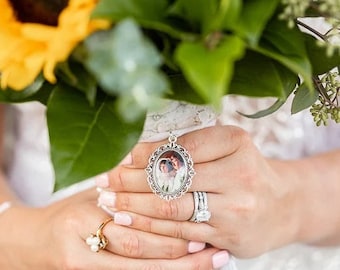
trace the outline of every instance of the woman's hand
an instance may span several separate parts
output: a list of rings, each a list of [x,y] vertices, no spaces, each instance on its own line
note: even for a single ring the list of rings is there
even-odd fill
[[[190,243],[186,240],[157,235],[117,225],[110,221],[104,228],[103,232],[110,242],[105,250],[101,250],[97,253],[91,251],[85,240],[91,233],[96,233],[98,227],[103,221],[108,219],[108,215],[96,206],[97,191],[90,190],[66,199],[45,208],[38,209],[16,206],[3,213],[0,217],[1,228],[0,235],[0,244],[1,248],[0,263],[1,269],[21,270],[42,269],[48,270],[71,269],[104,269],[124,269],[128,270],[133,269],[212,269],[213,265],[219,266],[227,261],[229,255],[214,248],[209,248],[201,251],[205,246]],[[190,249],[197,254],[189,254]]]
[[[147,183],[145,170],[150,154],[160,145],[165,143],[140,143],[132,151],[130,165],[122,165],[109,172],[109,182],[102,181],[101,187],[107,186],[111,191],[103,191],[98,201],[114,211],[119,211],[116,222],[144,231],[185,239],[208,243],[217,248],[229,250],[232,254],[238,257],[254,257],[264,252],[294,241],[298,238],[300,220],[299,193],[303,188],[289,168],[289,163],[269,161],[262,156],[254,145],[246,132],[241,129],[230,126],[217,126],[193,132],[180,137],[177,142],[189,151],[194,161],[194,168],[196,173],[188,193],[178,199],[167,202],[152,193]],[[209,222],[199,223],[189,222],[194,208],[192,191],[207,191],[209,209],[212,215]],[[123,222],[127,220],[132,222]]]

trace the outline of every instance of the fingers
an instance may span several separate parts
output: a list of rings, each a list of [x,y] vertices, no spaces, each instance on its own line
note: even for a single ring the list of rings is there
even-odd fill
[[[175,200],[168,201],[161,199],[153,194],[123,193],[116,193],[116,199],[115,210],[132,212],[159,219],[186,221],[192,217],[194,208],[194,204],[193,193],[189,192],[180,198]],[[210,211],[224,208],[229,202],[217,194],[207,193],[208,204]],[[215,224],[217,219],[220,219],[220,212],[216,211],[210,219],[209,224]]]
[[[184,269],[188,270],[205,269],[210,270],[219,268],[227,264],[229,260],[229,255],[227,251],[220,251],[215,248],[208,248],[196,254],[190,254],[177,259],[170,260],[162,259],[137,259],[127,258],[104,251],[103,252],[87,255],[88,258],[86,266],[78,269],[90,269],[113,270],[119,270],[123,269],[125,270],[148,269],[170,270],[177,269]],[[76,269],[71,267],[66,269]]]
[[[204,248],[204,245],[194,249],[190,248],[191,244],[186,240],[154,234],[144,231],[118,225],[111,221],[106,224],[102,230],[103,235],[108,239],[108,244],[105,249],[110,252],[116,254],[126,257],[137,258],[155,258],[172,259],[181,257],[188,254],[190,252],[196,252]],[[91,233],[95,235],[100,223],[98,220],[103,221],[109,219],[102,211],[100,214],[92,215],[86,224],[93,224],[86,226],[93,228],[85,234],[81,233],[81,238],[85,241]],[[84,232],[85,223],[81,228],[81,231]],[[90,246],[87,246],[88,250],[90,251]],[[89,210],[94,207],[90,207]],[[101,215],[101,218],[97,217]]]
[[[181,239],[177,239],[170,237],[158,235],[142,231],[119,226],[112,223],[107,225],[104,231],[105,236],[109,239],[109,243],[105,250],[111,251],[111,252],[125,257],[138,258],[157,258],[172,259],[181,257],[188,254],[188,241]]]
[[[178,138],[177,143],[186,148],[191,155],[195,163],[200,163],[220,158],[226,155],[230,155],[240,147],[242,139],[246,136],[246,132],[239,128],[232,126],[216,126],[203,129],[186,134]],[[142,169],[146,167],[148,162],[148,158],[156,148],[168,141],[161,141],[163,142],[151,143],[141,143],[136,145],[131,154],[132,164],[130,165],[134,168],[138,168]],[[227,143],[220,143],[222,142],[229,142]]]
[[[109,187],[112,191],[119,192],[136,192],[147,193],[152,192],[150,188],[147,181],[147,177],[146,173],[144,169],[135,169],[122,166],[118,166],[107,174],[106,177],[107,179],[104,185],[99,184],[99,186],[105,188]],[[193,165],[196,173],[192,180],[192,184],[188,191],[204,191],[214,193],[218,193],[221,191],[222,183],[224,187],[229,184],[218,180],[223,179],[227,176],[225,175],[227,167],[224,159],[220,159],[215,161],[197,164]],[[105,177],[104,175],[100,175],[101,178]],[[98,186],[98,180],[97,183]]]
[[[215,228],[206,223],[197,223],[186,221],[183,222],[181,221],[163,220],[129,212],[117,212],[115,215],[115,223],[121,225],[147,232],[154,234],[163,235],[168,236],[173,238],[186,239],[193,241],[196,243],[210,243],[215,232]],[[132,222],[128,223],[121,222],[122,219],[126,219],[127,215]]]

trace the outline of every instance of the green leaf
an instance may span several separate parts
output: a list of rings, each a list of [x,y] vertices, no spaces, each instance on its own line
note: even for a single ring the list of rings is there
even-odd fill
[[[137,20],[150,20],[157,21],[162,20],[164,15],[168,7],[168,1],[166,0],[110,0],[100,0],[93,12],[93,17],[98,17],[110,19],[113,21],[115,21],[126,18],[134,18]]]
[[[170,15],[177,16],[187,21],[191,28],[191,31],[197,32],[201,32],[206,33],[211,30],[210,27],[212,21],[215,17],[219,1],[215,0],[205,1],[207,0],[177,0],[173,5],[169,11]]]
[[[271,114],[278,110],[285,102],[285,100],[279,99],[273,104],[273,105],[268,108],[264,110],[259,111],[253,114],[245,114],[241,112],[237,112],[243,116],[254,119],[261,118]]]
[[[294,98],[292,103],[291,112],[293,114],[297,113],[307,108],[308,108],[317,101],[319,95],[317,91],[316,90],[312,92],[307,88],[305,84],[303,84],[296,90]]]
[[[169,93],[166,97],[169,99],[172,99],[185,101],[191,103],[199,104],[203,104],[205,103],[201,96],[199,96],[187,81],[183,75],[184,74],[171,74],[173,75],[169,75],[168,74],[171,87],[171,91]]]
[[[90,105],[92,106],[94,105],[97,91],[97,83],[93,75],[88,72],[81,64],[74,62],[69,62],[58,65],[57,73],[59,78],[64,82],[77,89],[81,91],[85,94]]]
[[[304,34],[305,36],[305,40],[307,51],[308,56],[312,65],[313,75],[320,75],[325,73],[329,71],[333,68],[340,65],[340,52],[339,48],[330,58],[327,54],[327,50],[326,46],[322,46],[318,45],[316,39],[308,34]]]
[[[50,97],[47,109],[47,118],[50,138],[52,163],[56,173],[56,180],[55,189],[57,190],[93,176],[113,168],[131,149],[138,139],[143,127],[143,120],[132,123],[125,123],[116,112],[116,105],[114,99],[104,96],[98,96],[94,107],[90,107],[85,97],[82,93],[69,86],[65,85],[56,87]]]
[[[285,24],[278,20],[273,20],[266,29],[260,42],[259,46],[254,47],[255,50],[277,61],[297,74],[301,75],[306,85],[311,91],[313,90],[312,73],[312,67],[309,61],[305,45],[305,41],[301,32],[296,28],[291,29]]]
[[[31,85],[20,91],[14,90],[9,88],[5,89],[0,89],[0,102],[9,103],[17,103],[31,101],[38,101],[46,105],[46,101],[51,91],[49,85],[49,83],[45,82],[45,81],[42,75],[39,75]]]
[[[218,29],[221,28],[228,30],[236,27],[234,27],[237,21],[239,20],[242,9],[242,0],[221,0],[219,8],[215,18],[212,18],[213,22],[212,21],[212,25],[217,25],[214,27]]]
[[[195,90],[207,103],[211,103],[215,105],[219,104],[219,100],[227,91],[233,72],[234,62],[242,56],[244,49],[244,44],[238,37],[230,36],[224,39],[216,48],[210,50],[205,47],[203,43],[194,43],[184,42],[179,45],[175,53],[175,58],[179,64],[187,80]]]
[[[280,65],[271,59],[265,56],[252,51],[247,51],[245,57],[235,63],[235,69],[232,81],[231,81],[229,94],[233,94],[257,97],[270,97],[287,98],[287,89],[293,89],[297,82],[297,76],[286,68]]]
[[[140,70],[157,70],[162,62],[161,57],[154,45],[144,36],[138,26],[133,20],[128,19],[121,22],[112,30],[98,33],[92,36],[85,41],[85,47],[87,51],[87,56],[84,60],[84,63],[97,79],[100,85],[109,93],[113,95],[127,91],[124,87],[126,81],[130,79],[129,75],[134,72]]]
[[[280,4],[280,0],[248,0],[243,2],[243,7],[240,17],[239,15],[240,20],[238,22],[235,27],[236,32],[237,32],[242,36],[246,37],[246,38],[252,46],[258,43],[264,29],[265,29],[267,22],[275,15],[276,7]]]
[[[113,30],[99,33],[91,37],[85,41],[85,47],[87,50],[87,56],[84,60],[84,64],[96,77],[99,84],[105,92],[120,99],[119,104],[129,104],[130,106],[119,105],[121,114],[126,120],[131,121],[135,120],[132,116],[138,117],[139,113],[149,108],[154,108],[157,104],[157,100],[164,95],[168,89],[168,82],[166,77],[160,70],[160,66],[162,62],[161,56],[157,49],[143,34],[136,23],[133,20],[127,19],[118,24]]]
[[[293,73],[289,70],[283,66],[277,63],[276,64],[276,69],[279,74],[282,85],[284,86],[283,89],[285,93],[283,97],[278,98],[275,103],[268,108],[257,112],[253,114],[245,114],[241,112],[238,112],[242,115],[246,117],[255,119],[258,118],[264,117],[273,113],[280,109],[283,104],[287,101],[287,99],[291,94],[294,90],[296,85],[299,81],[299,78]]]

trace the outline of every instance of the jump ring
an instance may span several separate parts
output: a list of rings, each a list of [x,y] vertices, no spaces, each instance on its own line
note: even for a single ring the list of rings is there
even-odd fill
[[[95,252],[99,252],[99,250],[105,249],[109,242],[108,240],[103,233],[103,230],[106,225],[111,221],[114,219],[110,218],[106,220],[98,227],[96,234],[92,233],[86,239],[86,244],[90,246],[91,251]]]

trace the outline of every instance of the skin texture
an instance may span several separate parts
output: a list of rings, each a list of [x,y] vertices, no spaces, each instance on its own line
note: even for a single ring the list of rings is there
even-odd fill
[[[242,129],[232,126],[216,126],[193,132],[178,138],[178,143],[189,151],[194,161],[196,174],[189,192],[179,199],[168,202],[152,194],[147,184],[145,170],[150,154],[160,145],[166,142],[138,144],[132,151],[129,164],[119,166],[108,173],[110,190],[115,198],[115,205],[109,205],[111,209],[132,217],[132,224],[126,225],[136,229],[169,236],[208,243],[216,248],[228,250],[237,257],[244,258],[255,257],[266,252],[291,243],[298,242],[319,245],[329,245],[340,244],[340,213],[335,206],[340,204],[340,171],[339,167],[340,155],[339,149],[334,151],[299,160],[284,161],[268,159],[262,156],[247,133]],[[212,216],[209,222],[197,224],[187,221],[192,216],[193,206],[192,191],[206,191],[208,195],[208,203]]]
[[[0,172],[0,203],[11,200],[13,207],[0,214],[0,268],[6,270],[28,270],[35,269],[58,270],[76,269],[89,270],[95,269],[102,270],[134,269],[151,270],[186,269],[190,270],[201,269],[213,269],[213,255],[220,254],[218,249],[210,247],[193,254],[188,253],[188,241],[172,237],[157,235],[144,231],[117,225],[113,222],[109,222],[103,230],[104,235],[109,239],[109,244],[106,249],[96,253],[91,251],[89,246],[84,242],[90,233],[95,233],[101,222],[108,219],[109,215],[97,206],[97,191],[93,189],[82,192],[45,207],[37,208],[31,208],[24,205],[15,196],[7,184],[5,175]],[[4,114],[3,107],[0,106],[0,123],[2,123]]]

